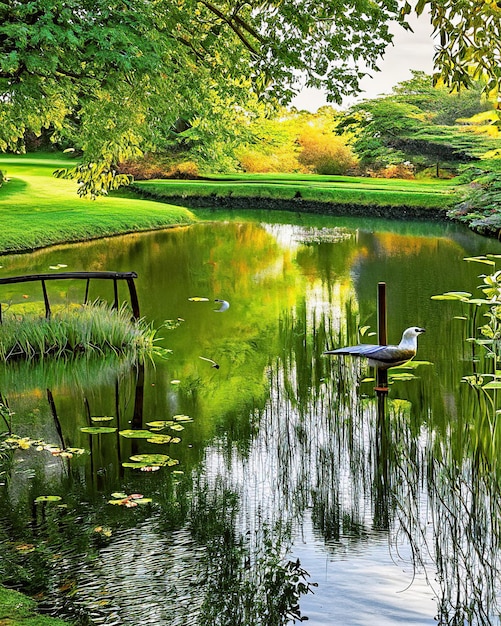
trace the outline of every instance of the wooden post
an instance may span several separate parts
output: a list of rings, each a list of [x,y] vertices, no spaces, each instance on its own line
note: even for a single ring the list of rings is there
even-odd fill
[[[377,305],[378,309],[378,345],[387,345],[387,317],[386,294],[386,283],[382,282],[378,282],[378,289]],[[387,370],[383,369],[377,368],[376,379],[377,377],[377,385],[376,390],[378,394],[388,394],[388,383]]]
[[[44,280],[41,280],[42,289],[43,293],[45,308],[45,318],[50,320],[51,316],[51,310],[46,287],[45,282]]]

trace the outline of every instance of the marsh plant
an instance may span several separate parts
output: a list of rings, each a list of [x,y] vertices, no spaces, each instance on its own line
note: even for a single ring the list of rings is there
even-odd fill
[[[157,331],[143,319],[134,322],[126,305],[117,310],[99,301],[79,307],[61,310],[48,319],[31,314],[6,316],[0,327],[0,361],[6,362],[22,359],[43,359],[49,357],[59,358],[83,354],[132,354],[139,360],[157,353],[163,355],[165,351],[155,345]]]

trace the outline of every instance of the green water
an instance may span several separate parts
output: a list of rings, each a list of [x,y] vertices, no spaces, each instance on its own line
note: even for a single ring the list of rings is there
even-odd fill
[[[497,506],[499,502],[495,445],[485,446],[493,425],[484,424],[481,402],[459,381],[473,369],[467,336],[466,305],[432,300],[431,295],[460,290],[474,293],[487,266],[462,260],[466,257],[501,252],[501,245],[452,225],[333,219],[273,213],[227,214],[226,220],[1,258],[0,276],[57,271],[135,270],[142,315],[160,329],[161,345],[172,350],[170,358],[141,368],[106,357],[70,364],[11,365],[0,370],[0,391],[12,414],[5,418],[15,435],[85,452],[69,457],[33,446],[15,451],[4,461],[0,536],[5,548],[0,570],[4,582],[38,594],[44,608],[87,624],[280,625],[293,616],[296,603],[313,624],[427,624],[440,623],[497,623]],[[426,362],[392,381],[384,418],[378,411],[370,371],[361,363],[322,356],[326,348],[359,341],[358,329],[366,326],[364,341],[375,342],[377,283],[387,284],[389,343],[399,342],[402,330],[415,324],[427,328],[419,340],[418,360]],[[0,299],[3,310],[44,309],[39,285],[1,286]],[[83,300],[85,284],[48,282],[51,304]],[[171,464],[150,472],[126,467],[137,454],[167,454]],[[176,438],[172,443],[155,443],[120,431],[155,429],[151,422],[167,422],[159,433]],[[296,558],[307,573],[298,580],[319,585],[306,594],[293,583]],[[92,282],[90,297],[112,299],[112,289]],[[152,502],[128,508],[130,494],[141,494]],[[113,432],[89,435],[88,426],[108,426]],[[34,502],[44,494],[60,496],[57,502]],[[228,300],[230,307],[221,313],[216,299]]]

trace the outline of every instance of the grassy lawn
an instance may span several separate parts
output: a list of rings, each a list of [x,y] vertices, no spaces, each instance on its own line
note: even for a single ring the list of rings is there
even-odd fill
[[[210,197],[297,200],[346,205],[386,207],[409,207],[421,209],[447,209],[454,200],[454,182],[442,180],[413,180],[375,179],[356,177],[282,174],[241,174],[212,177],[194,181],[162,180],[137,182],[132,189],[95,200],[78,198],[76,182],[54,178],[52,174],[55,168],[71,166],[71,160],[63,155],[38,153],[26,155],[0,155],[0,168],[9,179],[0,189],[0,215],[2,222],[0,237],[0,254],[27,251],[60,243],[85,240],[100,237],[191,223],[196,220],[195,214],[185,208],[167,204],[170,198]],[[140,194],[161,202],[141,198]]]
[[[191,223],[195,218],[189,210],[133,197],[107,197],[94,200],[78,198],[76,182],[53,178],[52,173],[57,167],[68,167],[69,160],[51,155],[0,156],[0,168],[10,180],[0,188],[0,216],[2,227],[0,234],[0,253],[26,251],[59,243],[83,240],[135,231],[148,230],[174,225]]]
[[[179,196],[185,198],[197,196],[242,197],[293,199],[340,204],[354,204],[366,206],[411,207],[421,208],[446,209],[453,203],[455,186],[453,181],[432,179],[422,180],[378,179],[358,177],[281,174],[243,174],[212,177],[203,180],[187,181],[169,180],[137,181],[133,187],[158,199]]]

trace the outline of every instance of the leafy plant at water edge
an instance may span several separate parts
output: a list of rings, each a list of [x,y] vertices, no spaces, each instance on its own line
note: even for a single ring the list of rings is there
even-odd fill
[[[486,459],[494,458],[492,454],[497,448],[501,440],[501,422],[498,418],[501,412],[498,407],[501,382],[501,269],[489,275],[480,275],[484,283],[478,287],[484,293],[484,298],[476,298],[467,292],[449,292],[432,298],[438,300],[454,300],[462,302],[474,307],[473,314],[466,318],[461,315],[460,319],[470,319],[469,337],[465,340],[482,351],[478,356],[474,350],[473,355],[474,373],[463,377],[462,381],[468,384],[477,394],[481,410],[480,419],[476,422],[478,450],[484,449],[484,455]],[[484,257],[473,257],[465,260],[487,264],[492,267],[499,255],[488,255]],[[482,314],[486,321],[478,327],[477,317],[482,306],[488,309]],[[489,434],[487,438],[482,435],[486,428]]]
[[[64,311],[54,315],[50,320],[29,315],[21,316],[8,316],[0,327],[0,360],[5,362],[17,359],[40,359],[48,357],[62,358],[87,353],[100,353],[113,352],[117,354],[132,353],[136,359],[144,359],[147,355],[151,358],[155,354],[163,357],[168,351],[156,346],[156,330],[143,319],[135,322],[130,319],[130,311],[124,306],[118,310],[113,310],[110,306],[100,303],[85,305],[78,310]]]

